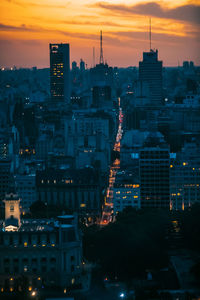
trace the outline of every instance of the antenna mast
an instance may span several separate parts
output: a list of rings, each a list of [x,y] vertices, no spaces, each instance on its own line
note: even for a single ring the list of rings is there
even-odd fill
[[[151,44],[151,17],[149,20],[149,40],[150,46],[150,50],[151,52],[151,47],[152,49]]]
[[[95,47],[93,47],[93,67],[95,67]]]
[[[102,40],[102,31],[100,31],[100,64],[103,64],[104,63],[103,58],[103,53]]]

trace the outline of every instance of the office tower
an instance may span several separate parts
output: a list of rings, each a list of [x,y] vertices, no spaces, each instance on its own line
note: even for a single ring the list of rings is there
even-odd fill
[[[150,96],[150,104],[153,106],[158,106],[162,105],[163,100],[162,83],[162,61],[158,61],[158,50],[154,51],[151,48],[149,52],[144,52],[143,55],[143,61],[139,62],[139,80],[143,82],[147,82],[149,86]]]
[[[169,168],[170,158],[169,149],[162,139],[159,133],[153,133],[148,136],[140,152],[140,178],[141,200],[141,208],[170,208],[170,183]]]
[[[69,44],[50,44],[50,83],[51,97],[51,101],[54,105],[65,104],[69,104],[70,100],[70,55]]]

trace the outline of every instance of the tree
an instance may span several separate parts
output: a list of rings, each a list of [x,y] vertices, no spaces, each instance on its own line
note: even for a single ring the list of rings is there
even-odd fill
[[[123,279],[127,279],[135,276],[144,274],[146,269],[151,269],[160,268],[166,266],[168,259],[166,252],[166,244],[165,235],[166,229],[169,223],[169,215],[167,212],[160,210],[148,211],[144,210],[140,211],[136,211],[130,208],[130,209],[123,212],[118,215],[116,222],[109,225],[104,228],[93,227],[85,230],[84,235],[83,244],[85,257],[89,260],[100,264],[105,274],[107,274],[111,277],[116,277]]]

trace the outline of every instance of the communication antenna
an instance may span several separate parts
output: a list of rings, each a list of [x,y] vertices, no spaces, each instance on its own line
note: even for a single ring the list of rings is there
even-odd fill
[[[149,20],[149,38],[150,48],[150,52],[152,48],[151,45],[151,17]]]
[[[100,31],[100,64],[103,64],[104,63],[103,58],[103,53],[102,40],[102,31]]]
[[[93,67],[95,67],[95,47],[93,47]]]

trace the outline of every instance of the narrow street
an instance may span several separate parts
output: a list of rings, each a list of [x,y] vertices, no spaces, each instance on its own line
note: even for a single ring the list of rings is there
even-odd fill
[[[100,224],[101,225],[106,225],[113,220],[113,188],[117,171],[120,167],[120,159],[116,158],[118,159],[115,159],[110,168],[109,175],[109,184],[107,189],[103,208],[102,217]],[[123,114],[122,109],[120,105],[120,98],[118,98],[119,111],[118,126],[118,130],[113,150],[120,153],[122,135],[123,131],[122,127],[123,123]]]

